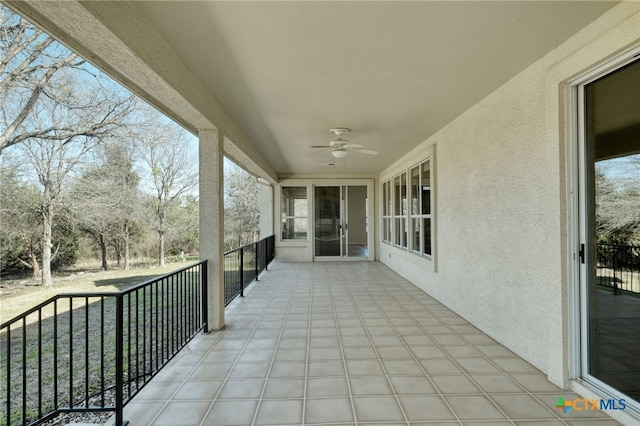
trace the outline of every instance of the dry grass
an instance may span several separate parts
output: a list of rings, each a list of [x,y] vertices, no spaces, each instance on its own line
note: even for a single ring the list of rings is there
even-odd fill
[[[163,268],[154,267],[126,270],[97,271],[92,268],[65,272],[54,279],[54,285],[49,287],[41,287],[39,280],[29,279],[0,280],[0,323],[7,321],[54,296],[62,293],[81,292],[106,292],[123,290],[132,286],[171,272],[194,262],[186,262],[170,263]]]
[[[0,371],[11,375],[11,425],[25,423],[37,417],[38,401],[42,398],[44,414],[52,409],[53,394],[72,407],[83,394],[84,385],[88,395],[100,394],[100,390],[114,385],[114,361],[118,355],[115,351],[115,327],[113,321],[104,318],[114,318],[115,298],[84,297],[60,300],[54,306],[50,304],[10,327],[10,340],[8,331],[0,334]],[[53,286],[44,288],[29,280],[7,280],[2,283],[1,306],[1,321],[5,322],[60,293],[99,293],[120,291],[172,272],[195,262],[170,263],[166,268],[148,268],[126,271],[91,272],[77,271],[58,278]],[[127,375],[145,373],[151,367],[145,358],[138,359],[139,351],[152,341],[151,325],[139,321],[137,314],[139,307],[143,312],[148,301],[138,298],[138,294],[125,300],[125,322],[125,333],[136,332],[123,354]],[[168,359],[170,350],[176,350],[173,334],[169,342],[169,332],[160,334],[156,324],[156,333],[152,338],[163,342],[158,344],[161,360]],[[155,319],[170,321],[181,321],[168,299],[162,306],[154,305]],[[0,426],[5,425],[7,416],[6,407],[0,406]],[[8,395],[5,380],[0,382],[0,396]],[[23,414],[20,409],[22,399],[27,401],[28,411]],[[168,285],[162,294],[170,299],[172,291]],[[29,380],[21,386],[23,370]],[[154,290],[149,289],[148,295],[155,299]],[[143,314],[143,318],[151,318],[153,313]],[[53,320],[54,308],[58,316]],[[139,332],[144,336],[141,344]],[[55,382],[60,386],[55,392]],[[99,378],[104,373],[104,382]],[[73,390],[68,389],[72,381]]]

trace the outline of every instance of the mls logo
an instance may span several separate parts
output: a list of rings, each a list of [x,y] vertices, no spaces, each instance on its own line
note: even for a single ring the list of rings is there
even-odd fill
[[[622,410],[626,409],[626,404],[624,399],[615,400],[611,399],[606,400],[602,399],[583,399],[579,398],[572,400],[566,400],[562,397],[559,397],[555,408],[561,410],[566,414],[572,409],[579,411],[588,411],[611,410]]]

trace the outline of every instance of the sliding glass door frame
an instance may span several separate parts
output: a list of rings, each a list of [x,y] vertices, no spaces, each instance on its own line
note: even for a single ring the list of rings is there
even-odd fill
[[[312,226],[313,232],[312,239],[313,243],[312,246],[314,260],[374,260],[373,231],[371,224],[375,223],[372,218],[373,204],[371,199],[372,189],[372,184],[368,181],[350,181],[337,183],[331,182],[314,184],[312,192],[313,196],[313,211]],[[339,189],[339,223],[338,227],[339,239],[339,252],[334,255],[324,255],[318,253],[318,246],[319,240],[326,231],[327,225],[319,222],[318,214],[322,207],[318,205],[319,201],[317,198],[318,188],[335,188]],[[366,188],[366,204],[364,217],[361,219],[365,221],[367,245],[365,254],[360,256],[349,256],[349,220],[348,193],[350,187],[362,187]],[[329,220],[334,218],[326,218],[323,220]]]
[[[591,338],[590,327],[594,326],[590,311],[590,303],[596,302],[589,299],[593,292],[596,278],[595,268],[596,262],[595,219],[595,190],[594,155],[589,153],[587,105],[586,93],[588,85],[637,60],[640,53],[640,46],[633,50],[591,70],[567,85],[568,107],[568,140],[571,141],[568,151],[568,211],[571,226],[568,231],[568,238],[569,318],[570,338],[569,351],[570,355],[569,366],[570,378],[581,382],[599,394],[602,398],[625,399],[625,394],[591,374],[595,341]],[[640,414],[640,404],[627,399],[629,410]]]

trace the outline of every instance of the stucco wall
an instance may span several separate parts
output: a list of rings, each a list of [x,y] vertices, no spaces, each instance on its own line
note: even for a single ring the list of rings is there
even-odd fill
[[[423,259],[385,244],[380,245],[380,260],[548,374],[552,382],[567,387],[569,347],[568,327],[567,230],[571,222],[567,216],[566,130],[563,118],[566,98],[565,82],[598,63],[640,41],[640,3],[624,3],[614,8],[470,109],[417,148],[381,173],[379,181],[384,181],[421,161],[433,145],[437,197],[435,204],[437,249],[433,260]]]

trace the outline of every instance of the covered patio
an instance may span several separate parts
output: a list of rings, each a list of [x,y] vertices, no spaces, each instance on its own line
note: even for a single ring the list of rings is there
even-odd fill
[[[470,2],[292,2],[70,1],[2,0],[176,121],[199,138],[200,193],[199,256],[207,265],[207,325],[213,332],[199,336],[126,407],[125,416],[133,425],[316,424],[562,424],[615,424],[607,414],[626,424],[639,424],[640,401],[632,399],[636,389],[620,388],[594,367],[596,358],[610,359],[611,353],[597,354],[592,313],[597,311],[596,282],[594,183],[596,139],[621,141],[617,150],[603,152],[624,157],[637,153],[639,121],[636,77],[640,68],[640,3],[636,1]],[[224,155],[261,179],[260,238],[274,235],[276,265],[241,299],[224,308]],[[567,402],[579,396],[593,400],[626,402],[626,410],[556,410],[560,396]],[[366,247],[366,256],[351,256],[350,247]],[[640,368],[634,363],[623,375],[636,377]],[[590,110],[613,112],[599,115],[599,131]],[[632,360],[638,359],[638,340],[632,341]],[[609,332],[612,318],[604,317],[602,330]],[[597,87],[605,96],[588,103]]]
[[[562,411],[555,408],[559,397],[569,400],[580,398],[576,393],[562,390],[549,382],[546,375],[379,262],[339,262],[287,263],[275,261],[243,297],[235,299],[227,308],[225,329],[198,336],[125,408],[125,418],[131,426],[148,425],[250,425],[325,424],[340,425],[479,424],[610,425],[619,424],[601,411]]]

